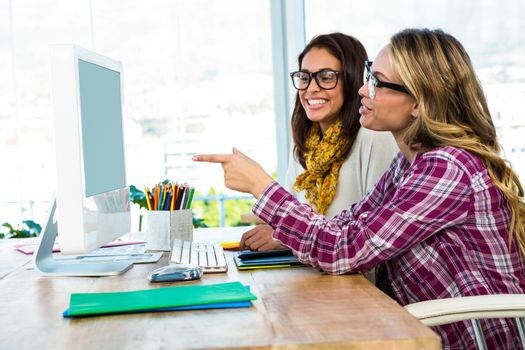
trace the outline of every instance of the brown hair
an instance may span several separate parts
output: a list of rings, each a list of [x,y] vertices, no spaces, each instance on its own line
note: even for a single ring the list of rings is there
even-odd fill
[[[408,128],[403,140],[410,148],[419,152],[424,152],[436,147],[451,146],[464,149],[477,156],[485,164],[489,176],[494,185],[501,191],[508,201],[511,213],[509,232],[509,249],[514,235],[523,258],[525,259],[525,204],[523,200],[524,191],[518,177],[506,160],[499,155],[501,150],[483,90],[467,53],[459,41],[452,36],[440,30],[418,29],[407,29],[394,35],[390,41],[395,68],[412,96],[417,100],[419,115]]]
[[[342,131],[342,136],[348,140],[344,147],[343,155],[346,159],[361,126],[359,122],[360,115],[359,112],[360,101],[358,91],[363,83],[364,62],[367,58],[367,54],[363,45],[354,37],[340,33],[332,33],[314,37],[304,49],[298,57],[299,69],[301,69],[304,56],[313,48],[321,48],[325,49],[342,63],[342,73],[339,83],[343,83],[343,89],[344,101],[339,114],[343,124]],[[301,165],[306,168],[304,155],[306,151],[306,141],[312,122],[307,118],[306,113],[300,101],[299,94],[297,93],[291,121],[292,132],[294,144],[294,155]]]

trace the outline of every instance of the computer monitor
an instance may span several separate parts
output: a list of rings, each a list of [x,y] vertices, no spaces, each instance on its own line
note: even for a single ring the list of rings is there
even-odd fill
[[[51,74],[57,181],[56,196],[56,216],[52,205],[39,249],[40,258],[35,257],[35,267],[45,274],[70,275],[104,275],[120,273],[131,267],[131,261],[86,263],[79,264],[61,263],[49,255],[49,242],[45,243],[46,238],[57,235],[62,254],[79,254],[86,253],[129,232],[131,227],[129,189],[126,183],[126,177],[122,107],[122,64],[117,61],[74,45],[53,45],[51,51]]]

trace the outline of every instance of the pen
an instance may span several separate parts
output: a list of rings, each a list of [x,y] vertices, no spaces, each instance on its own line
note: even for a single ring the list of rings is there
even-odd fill
[[[185,203],[187,196],[187,188],[185,184],[182,191],[182,197],[180,203],[179,209],[181,210],[185,208]]]
[[[153,210],[157,210],[158,206],[159,198],[159,189],[158,185],[155,185],[154,196],[154,203]]]
[[[163,209],[164,210],[170,210],[171,198],[172,197],[171,190],[168,190],[166,197],[165,203]]]
[[[157,206],[157,190],[155,185],[152,190],[152,194],[153,198],[152,203],[152,210],[156,210]]]
[[[184,191],[184,195],[183,200],[181,206],[181,210],[185,209],[187,204],[189,193],[189,185],[186,185]]]
[[[144,190],[144,191],[146,199],[147,206],[148,210],[151,210],[151,205],[149,195],[150,195],[149,192],[148,188],[145,185]]]
[[[179,210],[181,208],[181,204],[184,190],[183,187],[179,187],[179,189],[175,206],[175,210]]]
[[[160,207],[160,210],[164,210],[165,206],[165,204],[167,197],[167,188],[163,183],[161,186],[162,195],[162,199]]]
[[[151,210],[154,210],[154,206],[153,204],[154,198],[152,193],[150,192],[149,191],[148,196],[151,206]]]
[[[174,184],[175,192],[173,192],[173,198],[170,200],[173,202],[173,206],[171,210],[175,210],[175,209],[177,206],[177,199],[179,195],[179,184]]]
[[[189,197],[187,202],[186,209],[190,209],[194,193],[195,189],[193,188],[191,188],[189,193]]]
[[[195,189],[186,183],[182,184],[166,180],[153,186],[151,190],[146,186],[144,186],[144,190],[147,208],[148,210],[161,211],[161,210],[168,211],[191,209],[191,206],[194,195]]]
[[[171,195],[169,208],[168,208],[170,211],[173,210],[173,198],[175,198],[175,185],[172,183],[170,183]]]

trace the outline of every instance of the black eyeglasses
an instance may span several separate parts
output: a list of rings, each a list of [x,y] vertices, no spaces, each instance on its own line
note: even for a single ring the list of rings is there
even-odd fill
[[[290,74],[294,87],[298,90],[306,90],[309,86],[313,78],[321,89],[327,90],[334,89],[337,85],[338,81],[338,77],[341,72],[329,69],[324,69],[314,73],[303,71],[299,71],[291,72]]]
[[[384,87],[393,90],[404,93],[409,94],[409,93],[405,86],[398,84],[380,81],[372,72],[371,68],[373,61],[364,61],[365,69],[365,83],[368,83],[369,97],[374,100],[376,93],[376,88],[380,88]]]

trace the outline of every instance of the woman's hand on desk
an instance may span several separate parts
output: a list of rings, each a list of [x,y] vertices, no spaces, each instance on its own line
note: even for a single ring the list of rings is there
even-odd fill
[[[244,233],[240,241],[240,249],[242,250],[247,249],[254,250],[268,250],[281,249],[286,248],[278,242],[274,240],[272,236],[273,230],[271,226],[263,224],[265,225],[257,225],[252,229]]]
[[[221,163],[223,168],[225,185],[230,189],[251,194],[258,198],[264,190],[274,180],[264,170],[259,164],[239,151],[235,147],[232,154],[212,154],[196,155],[191,158],[195,161]]]

